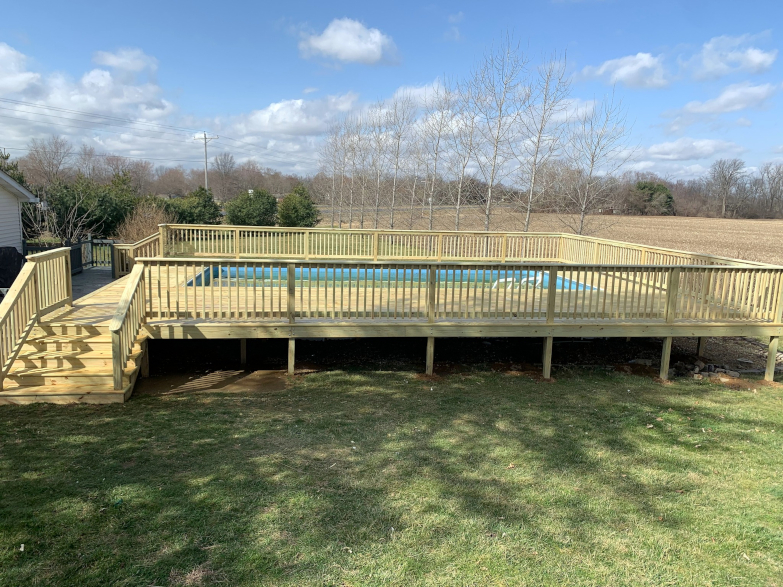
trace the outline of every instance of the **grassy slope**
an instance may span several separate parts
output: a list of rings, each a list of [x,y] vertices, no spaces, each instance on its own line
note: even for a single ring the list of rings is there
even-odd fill
[[[324,373],[301,378],[285,391],[247,393],[207,392],[138,397],[122,407],[3,407],[0,411],[0,585],[97,585],[516,585],[783,585],[783,451],[783,387],[759,387],[757,393],[690,381],[663,387],[642,377],[581,371],[547,384],[507,375],[474,372],[429,383],[409,373]]]

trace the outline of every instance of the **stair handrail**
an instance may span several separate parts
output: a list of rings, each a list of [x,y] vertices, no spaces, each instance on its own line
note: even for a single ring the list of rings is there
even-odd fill
[[[115,390],[123,390],[123,374],[134,345],[143,325],[146,321],[144,264],[137,262],[131,271],[129,278],[109,327],[112,342],[113,381]]]
[[[63,247],[28,256],[20,272],[0,304],[0,390],[3,390],[3,382],[10,371],[29,335],[42,316],[63,306],[72,304],[72,292],[70,258],[70,247]]]

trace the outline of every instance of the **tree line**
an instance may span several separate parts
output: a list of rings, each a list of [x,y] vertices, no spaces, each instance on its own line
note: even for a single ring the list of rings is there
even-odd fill
[[[191,173],[175,167],[177,175],[186,179],[175,191],[158,192],[156,181],[145,183],[146,172],[151,169],[151,163],[114,156],[100,156],[85,148],[77,152],[61,137],[53,136],[48,139],[31,141],[28,155],[12,162],[8,154],[0,153],[0,168],[39,197],[40,204],[25,204],[22,213],[25,238],[43,239],[64,244],[77,242],[89,236],[118,239],[125,242],[134,242],[156,231],[159,223],[217,224],[224,223],[261,226],[315,226],[320,220],[320,215],[305,185],[297,178],[247,165],[236,166],[237,172],[217,181],[217,187],[224,195],[222,199],[216,198],[212,190],[199,185]],[[210,173],[214,172],[219,160],[226,161],[226,156],[219,156],[211,163]],[[159,179],[169,177],[172,168],[157,174]],[[284,196],[268,188],[284,191]]]

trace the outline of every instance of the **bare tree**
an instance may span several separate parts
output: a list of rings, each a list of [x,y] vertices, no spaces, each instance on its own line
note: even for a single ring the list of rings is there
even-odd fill
[[[392,99],[387,109],[386,122],[386,127],[389,134],[390,150],[390,158],[393,168],[393,175],[390,206],[390,228],[394,229],[394,216],[399,175],[404,158],[409,136],[416,114],[416,105],[410,94],[404,93]]]
[[[737,193],[741,183],[745,175],[744,171],[745,165],[744,161],[737,159],[719,159],[712,164],[709,173],[709,180],[710,190],[713,195],[720,203],[721,217],[725,218],[727,213],[728,204]]]
[[[28,145],[29,152],[24,161],[24,172],[30,176],[32,182],[46,188],[57,180],[62,178],[69,169],[69,165],[74,153],[73,147],[66,139],[53,135],[46,139],[32,139]]]
[[[82,144],[79,149],[75,157],[75,168],[76,172],[90,179],[102,179],[104,165],[101,157],[97,153],[94,147]]]
[[[763,200],[767,217],[773,217],[778,212],[783,201],[783,164],[779,163],[778,164],[766,163],[760,168],[759,173],[761,196]]]
[[[368,113],[367,120],[368,141],[367,146],[370,152],[369,165],[373,175],[374,185],[374,220],[373,227],[377,230],[379,223],[381,196],[381,182],[384,171],[387,149],[386,118],[384,113],[382,104],[377,103],[371,107]]]
[[[79,242],[92,233],[100,231],[101,222],[95,222],[96,199],[88,200],[84,194],[76,193],[72,201],[65,205],[59,205],[57,211],[43,203],[23,206],[23,212],[25,229],[28,238],[47,235],[57,239],[61,244],[68,245]]]
[[[464,84],[457,87],[455,106],[455,112],[452,131],[449,135],[450,149],[449,161],[453,173],[457,178],[457,185],[455,199],[455,230],[459,230],[461,206],[464,198],[463,194],[468,167],[474,157],[475,151],[476,131],[478,112],[475,106],[475,97],[474,92],[476,88],[470,84]]]
[[[510,145],[516,141],[521,112],[527,105],[529,98],[529,88],[523,79],[528,63],[527,58],[520,52],[518,43],[508,36],[497,47],[485,55],[482,63],[475,72],[471,81],[474,87],[475,105],[478,112],[478,131],[481,143],[476,150],[476,162],[487,186],[484,227],[485,231],[489,230],[494,193],[504,178],[510,171],[507,164],[513,157]]]
[[[330,225],[334,228],[336,216],[336,187],[337,175],[339,167],[339,146],[341,127],[340,123],[331,123],[327,132],[327,137],[323,144],[319,153],[319,157],[321,168],[331,177],[331,189],[329,190],[328,199],[331,209],[331,220]]]
[[[448,85],[437,83],[431,91],[425,96],[423,118],[421,132],[421,140],[425,149],[430,169],[430,183],[428,199],[429,217],[429,230],[433,230],[433,208],[435,197],[435,188],[438,177],[438,165],[444,149],[447,145],[446,139],[451,129],[454,112],[454,104],[455,98],[454,93]]]
[[[537,75],[532,84],[532,94],[529,108],[523,110],[521,120],[526,135],[515,148],[516,156],[519,162],[519,171],[522,176],[523,194],[522,203],[525,213],[523,231],[529,231],[532,212],[535,204],[545,193],[538,181],[539,169],[558,154],[563,136],[568,126],[568,120],[566,113],[570,91],[570,79],[566,73],[566,62],[565,57],[554,56],[537,68]]]
[[[558,166],[556,204],[560,221],[578,235],[586,233],[588,216],[606,204],[610,195],[615,173],[634,155],[627,142],[629,130],[626,124],[626,116],[621,102],[616,103],[613,94],[591,107],[584,108],[576,114],[577,120],[571,131],[564,165]]]
[[[238,191],[236,179],[236,163],[232,154],[228,152],[224,152],[214,157],[211,166],[216,180],[214,190],[216,197],[219,201],[226,201]]]

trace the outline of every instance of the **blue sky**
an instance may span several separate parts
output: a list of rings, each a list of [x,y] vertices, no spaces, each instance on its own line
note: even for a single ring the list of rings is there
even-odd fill
[[[232,150],[237,158],[255,157],[264,165],[312,173],[318,145],[329,122],[372,101],[389,98],[401,87],[423,88],[442,75],[464,77],[483,52],[507,30],[513,33],[534,60],[551,51],[566,51],[574,78],[573,97],[587,101],[615,90],[633,123],[632,143],[639,146],[634,166],[674,177],[697,177],[718,157],[741,157],[752,167],[767,161],[783,161],[783,134],[780,130],[783,71],[780,61],[778,23],[783,22],[783,5],[779,2],[734,2],[528,1],[427,3],[405,1],[393,3],[343,2],[262,2],[122,3],[52,2],[18,3],[5,8],[0,28],[0,99],[17,101],[0,104],[0,147],[23,149],[30,138],[56,133],[113,153],[195,165],[201,153],[187,131],[170,129],[168,135],[151,135],[152,126],[114,127],[65,121],[77,114],[34,107],[19,102],[208,131],[227,137],[212,145],[213,151]]]

